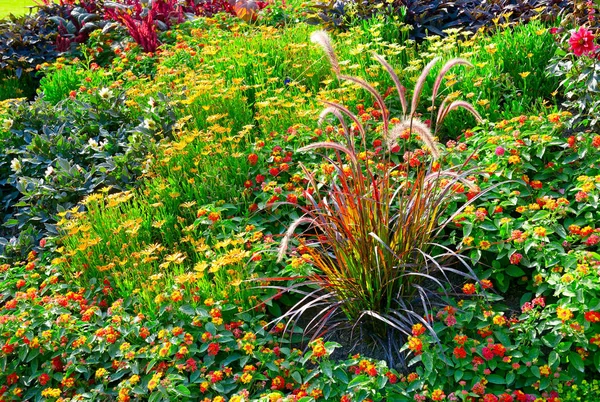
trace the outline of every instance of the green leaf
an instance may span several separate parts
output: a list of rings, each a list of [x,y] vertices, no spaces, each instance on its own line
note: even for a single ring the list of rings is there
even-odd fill
[[[121,370],[116,373],[111,375],[110,376],[110,381],[115,381],[121,378],[126,374],[129,372],[126,370]]]
[[[18,354],[19,359],[22,363],[24,361],[27,355],[28,351],[28,347],[22,346],[19,351]]]
[[[499,272],[497,274],[496,272],[494,279],[496,279],[496,283],[499,291],[505,293],[508,289],[510,286],[510,280],[506,278],[506,277],[503,273]]]
[[[513,265],[509,265],[506,269],[506,272],[509,276],[514,277],[521,277],[525,275],[525,274],[524,270],[517,266]]]
[[[431,373],[433,369],[433,358],[431,353],[428,353],[426,352],[422,354],[422,361],[424,365],[426,372]]]
[[[502,385],[506,383],[505,379],[501,376],[497,374],[491,374],[487,376],[488,383],[489,382],[495,384],[497,384]]]
[[[510,338],[508,336],[505,332],[501,331],[494,331],[494,335],[500,342],[500,343],[506,347],[509,347],[511,344]]]
[[[572,346],[572,342],[561,342],[557,345],[556,350],[559,353],[565,353],[570,350],[571,346]]]
[[[149,399],[149,402],[154,402],[158,401],[161,396],[161,394],[157,392],[153,393],[152,393]]]
[[[215,325],[211,322],[207,322],[205,325],[205,329],[212,335],[216,335],[216,329]]]
[[[296,381],[297,384],[303,384],[302,379],[302,378],[299,372],[295,371],[291,374],[292,380],[293,378],[295,382]]]
[[[323,361],[321,364],[321,369],[324,374],[329,378],[332,378],[332,367],[331,362],[327,361]]]
[[[563,239],[564,239],[568,236],[567,235],[565,228],[562,225],[558,224],[551,226],[559,236]]]
[[[559,343],[561,339],[561,338],[558,334],[551,332],[542,337],[542,341],[547,347],[551,348],[555,348]]]
[[[183,313],[191,316],[195,314],[195,310],[191,305],[187,304],[183,305],[182,305],[179,310]]]
[[[570,352],[569,355],[569,362],[579,371],[584,373],[585,369],[584,363],[580,355],[576,352]]]
[[[468,222],[464,224],[463,229],[463,237],[468,237],[471,233],[473,228],[473,224],[470,222]]]
[[[183,385],[178,385],[175,389],[175,390],[179,395],[186,396],[186,397],[191,395],[191,393],[189,389]]]
[[[556,351],[551,351],[549,355],[548,362],[548,364],[549,366],[554,368],[555,363],[560,361],[558,353],[554,352]]]
[[[462,379],[464,372],[461,370],[456,370],[454,373],[454,379],[457,383]]]
[[[550,384],[550,379],[546,377],[545,377],[540,380],[540,384],[539,389],[540,391],[544,390],[548,388]]]
[[[195,370],[190,376],[190,383],[195,383],[199,379],[201,374],[202,374],[200,370]]]
[[[221,362],[221,366],[227,367],[228,366],[233,362],[239,359],[240,359],[241,355],[236,353],[234,353],[229,356]]]
[[[359,375],[350,381],[348,385],[348,388],[352,388],[369,381],[369,377],[365,375]]]
[[[496,231],[499,229],[492,223],[488,222],[484,222],[479,226],[483,229],[487,231]]]
[[[333,374],[334,378],[338,380],[344,384],[347,384],[349,380],[348,377],[347,373],[343,369],[337,368],[337,369],[333,371]]]
[[[509,371],[506,376],[506,383],[507,387],[511,385],[515,379],[516,377],[515,373],[513,371]]]
[[[544,145],[537,150],[536,155],[537,158],[542,158],[545,152],[546,148]]]

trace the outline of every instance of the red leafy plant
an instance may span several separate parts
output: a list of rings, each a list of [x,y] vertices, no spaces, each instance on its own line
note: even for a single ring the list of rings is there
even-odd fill
[[[382,116],[381,125],[375,129],[388,145],[373,152],[368,149],[366,140],[372,129],[363,125],[359,117],[339,103],[327,102],[321,118],[331,114],[339,120],[345,142],[317,142],[301,148],[300,152],[323,150],[331,154],[322,156],[330,164],[332,173],[321,182],[317,174],[302,166],[310,184],[306,194],[309,206],[301,207],[303,214],[289,228],[280,246],[279,257],[283,258],[297,229],[307,228],[297,239],[300,244],[295,251],[315,269],[314,274],[293,285],[278,288],[302,294],[302,299],[283,316],[293,322],[308,311],[313,315],[305,329],[317,336],[350,326],[366,331],[380,345],[389,363],[394,365],[401,341],[411,334],[411,325],[419,323],[433,332],[427,316],[436,297],[453,288],[449,277],[458,275],[474,278],[474,274],[464,259],[449,248],[437,242],[447,224],[468,205],[456,206],[458,185],[473,187],[467,177],[475,171],[467,169],[468,160],[462,165],[442,170],[439,162],[440,152],[435,133],[449,112],[459,107],[468,110],[480,121],[480,116],[469,103],[446,97],[438,109],[433,130],[416,116],[419,99],[429,73],[439,60],[435,58],[425,67],[414,88],[410,110],[406,97],[406,90],[391,66],[378,54],[373,57],[387,70],[395,85],[402,108],[403,118],[391,118],[383,97],[374,87],[362,79],[342,74],[329,37],[324,31],[312,34],[312,40],[323,48],[338,79],[356,84],[373,96]],[[434,83],[432,97],[433,105],[445,74],[454,66],[471,64],[463,59],[452,59],[443,66]],[[405,144],[403,160],[394,163],[402,138],[419,137],[424,147],[411,152]],[[410,162],[415,154],[429,155],[429,164]]]
[[[127,29],[129,33],[136,43],[140,45],[145,52],[150,53],[155,52],[160,44],[157,33],[157,29],[167,30],[175,22],[179,23],[184,21],[184,10],[179,5],[177,0],[161,0],[153,1],[148,9],[143,6],[141,0],[128,0],[123,3],[108,3],[106,9],[106,18],[122,23]]]
[[[249,0],[232,1],[226,0],[187,0],[182,4],[177,0],[158,0],[151,2],[151,6],[145,6],[141,0],[121,0],[117,2],[110,2],[106,4],[106,17],[111,20],[122,23],[136,43],[140,45],[146,53],[152,53],[156,51],[160,44],[157,30],[166,31],[174,24],[183,22],[190,15],[211,16],[216,13],[225,12],[243,19],[248,22],[256,20],[258,11],[266,7],[269,2]]]

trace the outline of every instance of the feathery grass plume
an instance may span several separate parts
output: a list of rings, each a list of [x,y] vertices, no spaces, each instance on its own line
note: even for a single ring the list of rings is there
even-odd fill
[[[397,145],[397,140],[405,130],[409,130],[418,134],[422,140],[424,144],[428,147],[431,152],[432,157],[436,160],[440,158],[440,152],[436,144],[436,140],[429,127],[418,119],[412,119],[408,120],[404,120],[393,126],[389,133],[387,138],[385,138],[390,149]]]
[[[426,65],[418,79],[415,85],[413,92],[413,96],[412,100],[411,105],[410,117],[413,117],[416,112],[416,110],[424,84],[431,70],[434,66],[440,59],[440,57],[435,57]]]
[[[311,41],[316,44],[320,46],[324,51],[329,60],[333,70],[337,76],[340,74],[340,67],[328,33],[323,30],[312,32],[311,37]]]
[[[281,262],[287,251],[289,245],[289,241],[293,235],[295,231],[300,225],[305,224],[312,223],[312,220],[308,218],[300,218],[293,222],[288,229],[278,249],[277,262]]]
[[[395,72],[391,65],[379,54],[373,53],[373,57],[387,70],[394,83],[396,87],[401,104],[402,107],[403,115],[406,115],[407,111],[406,88],[401,84],[398,76]]]
[[[434,101],[437,96],[439,88],[445,76],[450,69],[455,66],[460,65],[464,65],[470,67],[474,67],[471,63],[465,59],[459,58],[455,58],[448,61],[442,68],[437,77],[433,87],[432,94],[432,101]]]
[[[458,108],[462,108],[468,111],[475,117],[478,122],[482,122],[483,120],[481,116],[474,107],[473,105],[468,102],[460,100],[453,102],[446,106],[445,103],[446,99],[442,104],[439,109],[436,121],[436,127],[441,124],[446,117],[449,112]]]

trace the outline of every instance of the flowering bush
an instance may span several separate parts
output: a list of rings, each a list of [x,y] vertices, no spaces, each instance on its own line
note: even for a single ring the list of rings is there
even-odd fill
[[[282,336],[283,324],[267,329],[261,315],[238,314],[238,307],[215,298],[206,298],[195,308],[186,303],[174,309],[170,302],[162,303],[158,316],[151,318],[137,312],[131,298],[108,303],[106,299],[113,291],[110,281],[92,283],[89,288],[76,288],[68,285],[47,261],[49,243],[42,242],[42,256],[31,253],[27,261],[13,265],[0,265],[0,346],[0,355],[5,364],[0,375],[0,399],[8,401],[25,399],[42,400],[61,397],[80,400],[115,399],[122,401],[138,398],[153,400],[227,400],[235,401],[283,398],[294,402],[305,397],[325,400],[354,397],[378,400],[389,391],[384,385],[397,383],[399,376],[382,363],[355,356],[338,364],[328,358],[337,345],[316,340],[307,353],[292,348]],[[29,317],[25,323],[21,319],[24,313]]]
[[[459,141],[448,141],[448,157],[460,160],[471,153],[471,149],[478,149],[477,159],[486,169],[488,176],[473,183],[483,190],[495,185],[500,186],[483,196],[455,220],[458,239],[474,260],[480,260],[491,267],[482,277],[492,277],[501,292],[505,292],[511,284],[519,283],[526,284],[529,277],[534,279],[533,286],[543,286],[544,282],[537,274],[545,275],[549,270],[560,267],[572,267],[576,265],[576,251],[595,251],[597,246],[596,228],[598,195],[598,167],[595,163],[600,137],[571,136],[565,138],[562,134],[563,123],[571,114],[552,114],[545,116],[522,116],[492,124],[487,128],[466,131]],[[473,193],[466,192],[466,197],[472,197]],[[487,134],[481,135],[483,129]]]

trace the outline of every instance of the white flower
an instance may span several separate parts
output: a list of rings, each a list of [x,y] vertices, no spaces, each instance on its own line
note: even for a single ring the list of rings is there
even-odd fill
[[[98,151],[99,149],[99,145],[97,141],[96,141],[92,138],[91,137],[88,141],[88,146],[94,150]]]
[[[47,177],[51,176],[54,172],[54,168],[50,165],[51,166],[48,166],[45,172],[45,177]]]
[[[155,99],[151,97],[148,102],[148,106],[149,105],[151,109],[150,110],[153,114],[158,103]]]
[[[143,125],[146,128],[150,130],[154,130],[156,127],[156,123],[154,120],[150,119],[145,119]]]
[[[109,88],[103,87],[105,88],[100,89],[99,93],[98,91],[99,96],[103,99],[108,99],[112,97],[112,92]]]
[[[18,159],[13,159],[11,162],[11,169],[16,173],[20,172],[22,168],[22,164],[20,160]]]
[[[3,121],[3,125],[2,125],[5,130],[9,130],[13,125],[14,121],[11,119],[6,119]]]

